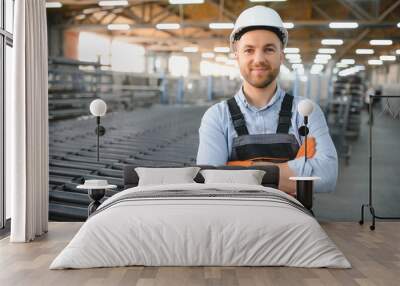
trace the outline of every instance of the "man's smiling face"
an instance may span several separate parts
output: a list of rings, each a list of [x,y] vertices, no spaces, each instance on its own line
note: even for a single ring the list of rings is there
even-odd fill
[[[238,61],[240,72],[244,79],[252,86],[258,88],[265,88],[277,78],[280,70],[280,66],[284,59],[282,43],[277,35],[273,32],[266,30],[253,30],[242,35],[239,41],[235,43],[236,52],[235,53]]]

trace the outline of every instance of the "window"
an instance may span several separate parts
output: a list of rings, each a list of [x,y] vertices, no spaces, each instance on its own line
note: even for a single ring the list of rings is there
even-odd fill
[[[113,40],[111,44],[111,52],[112,56],[111,65],[112,70],[122,72],[132,72],[141,73],[145,72],[145,50],[142,46],[131,44],[116,40]]]
[[[222,64],[217,63],[205,60],[200,61],[200,74],[203,76],[229,76],[230,78],[231,79],[236,78],[240,76],[239,69],[231,64],[230,63]]]
[[[99,59],[101,64],[106,65],[110,65],[110,39],[107,37],[93,33],[87,32],[79,32],[78,53],[78,59],[81,61],[97,62]]]
[[[5,183],[5,167],[4,156],[5,152],[4,147],[5,131],[4,112],[5,98],[11,91],[11,87],[10,80],[11,82],[12,57],[11,53],[12,51],[13,36],[14,4],[14,0],[2,0],[0,3],[0,228],[4,228],[6,219],[10,217],[10,213],[9,200],[10,194],[6,193],[4,185]]]
[[[169,57],[168,67],[169,71],[172,76],[187,76],[189,73],[189,61],[188,57],[184,56],[177,56],[173,55]]]
[[[5,13],[5,30],[9,32],[9,33],[13,33],[13,24],[14,16],[13,18],[14,12],[14,1],[12,0],[5,0],[5,5],[4,9]]]
[[[116,40],[109,37],[88,32],[80,32],[79,36],[78,53],[78,60],[94,62],[100,61],[101,64],[106,65],[111,65],[111,70],[121,72],[132,72],[141,73],[145,72],[146,65],[145,56],[145,48],[139,45],[131,44]]]

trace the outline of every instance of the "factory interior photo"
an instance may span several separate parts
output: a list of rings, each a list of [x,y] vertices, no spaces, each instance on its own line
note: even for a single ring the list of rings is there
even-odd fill
[[[400,257],[400,153],[396,142],[400,140],[400,0],[0,0],[0,285],[227,285],[231,286],[276,285],[399,285]]]

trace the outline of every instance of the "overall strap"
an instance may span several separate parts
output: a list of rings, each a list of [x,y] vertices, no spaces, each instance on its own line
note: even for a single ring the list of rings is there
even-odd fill
[[[285,133],[287,134],[291,125],[292,110],[293,96],[290,95],[286,93],[283,100],[281,105],[281,109],[279,114],[279,118],[278,125],[276,133]]]
[[[245,119],[234,97],[233,97],[228,100],[227,101],[229,109],[230,114],[232,119],[235,130],[237,132],[238,136],[247,135],[249,134],[246,125]]]

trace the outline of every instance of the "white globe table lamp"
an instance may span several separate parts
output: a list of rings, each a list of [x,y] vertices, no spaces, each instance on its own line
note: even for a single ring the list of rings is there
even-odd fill
[[[301,100],[298,104],[297,108],[300,115],[304,116],[304,125],[299,128],[299,133],[300,135],[305,137],[305,161],[307,161],[307,136],[309,132],[309,130],[307,126],[308,122],[308,116],[313,112],[314,106],[313,102],[308,99],[304,99],[306,100]]]
[[[97,136],[97,161],[99,161],[99,137],[104,135],[106,131],[104,127],[100,124],[100,117],[104,116],[105,115],[107,110],[107,106],[105,102],[101,99],[94,99],[90,104],[90,111],[92,115],[96,117],[96,121],[97,125],[95,132]]]

